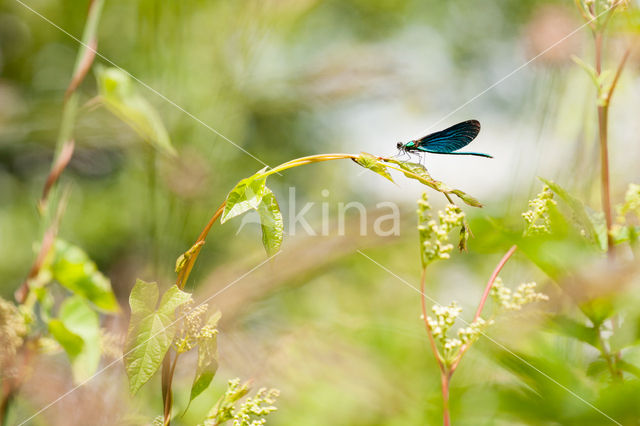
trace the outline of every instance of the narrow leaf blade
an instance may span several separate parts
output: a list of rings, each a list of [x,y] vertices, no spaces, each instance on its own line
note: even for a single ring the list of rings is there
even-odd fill
[[[219,311],[210,317],[205,326],[208,330],[212,332],[210,336],[200,341],[198,348],[198,362],[196,372],[190,394],[190,402],[204,391],[210,384],[217,370],[218,366],[217,339],[217,325],[221,316]]]
[[[541,178],[539,179],[544,183],[566,203],[571,209],[575,215],[578,222],[587,232],[591,238],[601,250],[606,250],[607,245],[606,232],[603,234],[602,230],[597,230],[602,227],[597,223],[598,219],[595,215],[591,216],[583,203],[559,185],[552,181]]]
[[[262,238],[263,244],[268,256],[272,256],[280,250],[283,239],[284,229],[283,217],[276,199],[272,191],[265,187],[265,192],[257,209],[260,217],[262,232]]]

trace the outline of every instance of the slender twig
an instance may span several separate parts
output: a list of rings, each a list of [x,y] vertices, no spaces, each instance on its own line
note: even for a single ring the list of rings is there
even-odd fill
[[[426,296],[425,289],[426,267],[422,269],[420,285],[421,301],[422,316],[430,343],[431,349],[437,362],[439,368],[442,374],[446,374],[446,370],[444,362],[437,349],[436,343],[433,335],[431,327],[429,323],[426,308]]]
[[[481,314],[491,289],[493,285],[499,274],[507,262],[515,252],[517,249],[517,245],[513,245],[505,254],[497,265],[492,274],[486,286],[480,302],[475,314],[473,321],[475,321],[479,318]]]
[[[164,426],[170,426],[172,407],[172,382],[179,355],[180,354],[176,352],[173,362],[169,365],[170,359],[170,351],[165,356],[165,363],[162,365],[171,366],[165,371],[163,367],[162,381],[163,381],[162,385],[164,396]]]
[[[613,94],[623,70],[626,63],[630,55],[632,46],[628,46],[625,51],[621,60],[617,67],[615,75],[607,94],[605,102],[609,105]]]
[[[431,349],[438,365],[440,371],[441,383],[441,389],[443,404],[443,426],[450,426],[449,397],[449,380],[451,376],[451,372],[447,367],[438,350],[436,344],[431,327],[428,321],[426,306],[425,279],[426,277],[426,267],[423,267],[421,275],[420,286],[421,302],[422,316],[430,344]]]
[[[449,402],[449,395],[450,379],[453,372],[449,371],[450,372],[441,372],[441,388],[443,403],[443,426],[450,426],[451,422]]]
[[[605,217],[607,232],[607,255],[610,261],[615,260],[615,247],[613,241],[612,228],[613,224],[610,189],[610,180],[608,150],[608,127],[610,102],[631,51],[631,45],[625,51],[617,67],[616,72],[610,86],[606,89],[603,82],[599,82],[597,93],[597,105],[601,167],[601,197],[602,207]],[[603,34],[608,22],[619,3],[615,3],[610,9],[603,24],[594,30],[595,52],[595,67],[598,78],[602,76],[602,66]],[[620,350],[613,357],[614,363],[611,355],[605,345],[604,339],[599,335],[602,355],[605,359],[614,379],[622,379],[622,373],[616,366],[621,359]],[[611,326],[614,333],[617,327],[617,319],[615,315],[611,320]]]
[[[179,273],[176,284],[181,289],[183,289],[199,254],[202,248],[202,244],[198,245],[198,243],[204,243],[209,232],[214,224],[223,213],[226,203],[226,201],[220,205],[203,230],[197,239],[194,245],[195,248],[192,254],[186,261],[186,263]]]
[[[490,293],[492,287],[499,274],[509,259],[510,259],[517,249],[517,245],[513,245],[502,258],[496,266],[488,281],[475,314],[473,319],[472,324],[480,318],[483,309]],[[456,358],[450,367],[451,375],[455,371],[463,356],[470,346],[469,344],[464,344],[461,348]]]

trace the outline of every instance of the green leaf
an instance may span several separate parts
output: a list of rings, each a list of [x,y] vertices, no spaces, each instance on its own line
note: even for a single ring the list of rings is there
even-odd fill
[[[79,336],[67,329],[62,321],[58,319],[51,319],[48,324],[49,331],[54,339],[59,343],[68,355],[71,360],[72,360],[81,352],[84,345],[83,339]]]
[[[196,372],[190,394],[190,402],[204,391],[210,384],[217,370],[218,366],[217,339],[217,333],[212,333],[210,336],[199,341],[198,346],[198,360]],[[218,311],[209,318],[205,326],[211,330],[217,329],[217,325],[222,314]]]
[[[605,216],[603,212],[597,212],[585,205],[585,210],[589,219],[589,221],[593,227],[594,236],[600,250],[605,251],[607,250],[607,243],[608,233]]]
[[[594,85],[599,91],[600,85],[600,84],[596,70],[591,66],[580,59],[579,57],[572,55],[571,58],[575,63],[585,70],[585,71],[589,76],[594,84]]]
[[[269,188],[265,187],[262,199],[257,209],[260,217],[262,232],[262,241],[268,256],[272,256],[279,251],[283,240],[284,228],[282,215],[276,199],[273,193]]]
[[[361,152],[357,159],[354,161],[358,164],[384,177],[390,181],[394,182],[385,165],[375,156],[371,154],[365,152]]]
[[[586,371],[587,376],[592,377],[597,377],[607,372],[608,368],[608,365],[604,358],[599,357],[588,365]]]
[[[460,190],[455,189],[450,192],[452,193],[459,197],[464,202],[468,205],[480,208],[484,206],[478,201],[478,200],[466,193]]]
[[[615,314],[615,309],[613,303],[613,301],[605,297],[601,297],[599,298],[592,298],[580,304],[580,309],[589,319],[594,325],[594,327],[600,327],[604,321],[611,317]]]
[[[640,368],[634,365],[623,360],[617,360],[616,362],[619,369],[633,375],[638,379],[640,379]]]
[[[59,342],[67,354],[71,362],[73,376],[76,383],[82,382],[92,376],[98,368],[101,354],[100,341],[100,328],[98,314],[92,310],[85,300],[77,296],[65,300],[61,306],[58,319],[54,319],[49,322],[49,329],[54,339]]]
[[[617,327],[609,339],[610,350],[612,353],[617,352],[629,347],[636,345],[638,341],[637,329],[633,325],[635,324],[627,324],[628,319],[625,317],[625,326]]]
[[[125,368],[129,379],[129,391],[133,394],[152,377],[161,365],[164,357],[172,342],[176,332],[175,317],[175,309],[191,300],[191,295],[180,290],[174,284],[163,296],[157,310],[154,310],[158,297],[158,287],[156,283],[147,283],[139,279],[130,294],[131,319],[125,344],[124,357]]]
[[[70,244],[62,240],[58,239],[55,243],[54,248],[54,255],[50,267],[53,278],[63,286],[75,294],[84,298],[92,303],[98,308],[107,312],[119,312],[119,307],[117,301],[113,293],[109,279],[104,276],[97,268],[94,262],[90,260],[86,253],[76,246]]]
[[[549,326],[558,333],[579,340],[597,348],[599,347],[599,333],[597,328],[587,326],[573,319],[563,315],[555,315],[550,320]]]
[[[221,217],[221,223],[225,223],[226,221],[247,211],[258,208],[265,192],[266,177],[261,176],[266,168],[251,176],[242,180],[231,190],[226,199],[225,207]]]
[[[585,230],[589,236],[597,245],[602,251],[606,250],[607,242],[606,231],[603,236],[602,229],[598,230],[601,226],[598,215],[592,214],[590,215],[587,209],[582,202],[582,201],[570,194],[570,193],[554,182],[543,178],[538,178],[544,183],[566,203],[571,209],[575,215],[578,222]]]
[[[428,186],[437,191],[446,194],[453,194],[460,198],[464,202],[468,205],[475,207],[484,207],[478,200],[462,191],[457,189],[452,189],[442,182],[432,179],[425,167],[418,163],[404,162],[386,159],[385,161],[399,166],[404,175],[409,178],[417,180],[423,184]]]
[[[400,167],[404,173],[405,176],[414,179],[418,180],[424,184],[430,185],[435,182],[431,177],[426,168],[422,164],[416,163],[399,161],[395,160],[391,160],[390,162]]]
[[[172,145],[168,134],[158,113],[147,100],[136,92],[135,87],[128,74],[120,69],[99,67],[97,71],[98,88],[101,100],[110,111],[126,123],[146,141],[159,151],[170,156],[175,156],[176,152]]]

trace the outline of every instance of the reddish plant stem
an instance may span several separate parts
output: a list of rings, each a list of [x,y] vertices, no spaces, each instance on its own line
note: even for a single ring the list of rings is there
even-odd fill
[[[608,232],[611,230],[612,222],[610,192],[609,165],[608,156],[608,101],[602,102],[600,100],[603,88],[600,86],[597,92],[597,107],[601,165],[601,197],[602,207],[605,217],[606,225],[608,233],[607,242],[607,249],[610,257],[614,254],[610,251],[611,245],[611,236]],[[602,56],[603,34],[601,29],[594,31],[595,53],[595,68],[597,76],[600,77],[602,72]]]
[[[447,368],[437,349],[436,343],[429,323],[427,318],[426,303],[425,285],[426,271],[426,267],[423,267],[421,276],[420,287],[421,301],[422,315],[432,351],[439,367],[441,380],[441,389],[443,404],[443,422],[444,426],[450,426],[449,397],[449,380],[452,374],[447,369]]]
[[[447,373],[441,372],[441,384],[443,403],[443,426],[450,426],[451,424],[450,412],[449,403],[449,385],[452,371]]]
[[[601,200],[607,228],[607,256],[610,261],[614,261],[615,257],[615,248],[613,241],[612,228],[613,224],[611,204],[609,163],[608,152],[608,128],[609,108],[612,97],[620,77],[631,51],[631,46],[628,46],[618,66],[614,77],[610,87],[607,90],[600,85],[597,92],[597,106],[600,148],[601,166]],[[595,67],[598,78],[600,77],[602,68],[602,59],[603,27],[594,31],[595,45]],[[611,363],[611,358],[602,341],[603,357],[606,359],[611,371],[613,379],[622,379],[622,372],[616,367],[621,360],[621,352],[617,351],[613,356],[615,363]],[[617,316],[611,318],[611,326],[614,333],[617,328]],[[606,90],[605,94],[602,90]]]
[[[610,185],[607,135],[608,129],[608,107],[598,105],[598,118],[600,137],[601,175],[601,194],[602,208],[605,214],[606,226],[608,231],[607,244],[607,249],[610,253],[610,257],[613,256],[612,245],[612,238],[609,231],[611,230],[612,224],[611,202],[610,195]]]
[[[480,317],[494,283],[503,268],[507,262],[513,255],[517,249],[517,245],[513,245],[505,254],[496,266],[488,281],[473,319],[472,323],[476,321]],[[457,357],[451,365],[450,369],[451,375],[455,371],[463,356],[470,346],[466,344],[462,346],[462,347]]]
[[[43,191],[39,205],[40,210],[44,212],[49,192],[60,176],[70,161],[74,151],[74,147],[75,143],[73,139],[65,141],[58,156],[54,161],[50,172],[43,188]]]
[[[164,395],[164,426],[170,426],[172,407],[172,381],[177,363],[179,355],[177,352],[173,361],[171,364],[169,364],[170,360],[170,352],[168,352],[165,358],[165,362],[163,364],[163,375],[162,375]],[[170,365],[170,368],[165,369],[165,365],[167,367]]]
[[[513,245],[505,254],[497,265],[488,281],[483,294],[480,302],[475,314],[473,321],[476,321],[480,316],[490,293],[492,287],[499,274],[507,262],[515,252],[517,248],[517,245]]]
[[[425,285],[426,271],[426,266],[422,270],[420,287],[422,315],[432,351],[437,362],[442,375],[445,374],[446,370],[443,361],[438,352],[435,340],[433,336],[432,330],[427,318],[426,303]]]
[[[203,245],[197,246],[195,245],[205,241],[208,234],[213,225],[223,213],[226,202],[223,202],[219,207],[211,218],[199,236],[194,245],[196,248],[184,267],[179,273],[176,284],[178,288],[183,289]]]

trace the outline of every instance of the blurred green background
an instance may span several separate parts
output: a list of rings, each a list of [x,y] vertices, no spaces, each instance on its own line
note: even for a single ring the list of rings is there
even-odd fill
[[[82,110],[76,129],[76,152],[61,181],[72,189],[59,236],[85,249],[108,276],[123,307],[136,277],[171,284],[175,259],[191,245],[234,183],[264,166],[234,144],[271,166],[297,157],[328,152],[395,154],[395,144],[470,118],[478,118],[484,127],[472,150],[494,154],[494,158],[428,156],[426,164],[432,176],[479,198],[486,206],[481,210],[463,207],[475,224],[468,254],[454,254],[451,261],[433,266],[428,283],[432,297],[442,303],[459,299],[469,319],[488,276],[510,242],[496,237],[487,217],[518,227],[527,202],[541,187],[537,175],[557,180],[596,207],[599,203],[594,91],[587,75],[569,59],[572,53],[592,61],[591,42],[572,1],[506,0],[467,1],[463,0],[349,0],[163,1],[107,1],[100,23],[98,51],[152,88],[136,87],[158,110],[180,155],[178,161],[156,160],[155,210],[150,182],[149,149],[130,128],[102,108]],[[256,386],[278,387],[282,392],[278,412],[267,421],[274,425],[412,425],[441,423],[439,379],[419,315],[419,296],[398,277],[418,286],[419,262],[414,209],[422,188],[399,178],[397,186],[345,161],[307,166],[269,179],[288,224],[291,214],[290,188],[295,188],[297,211],[307,202],[315,202],[306,218],[319,234],[323,202],[328,206],[331,218],[328,236],[308,236],[299,228],[285,242],[279,259],[242,279],[209,303],[222,311],[221,370],[213,388],[197,399],[181,422],[192,425],[201,420],[229,377],[254,378]],[[52,159],[65,90],[69,82],[79,44],[60,30],[80,37],[89,2],[32,0],[28,5],[61,28],[56,28],[15,0],[0,0],[0,294],[8,300],[26,276],[42,231],[36,205]],[[453,382],[452,407],[455,424],[610,424],[607,419],[559,387],[546,383],[564,404],[548,415],[512,414],[503,404],[516,404],[505,391],[518,377],[490,356],[492,342],[484,342],[465,359]],[[188,285],[202,301],[264,260],[258,225],[248,224],[238,233],[241,218],[213,228]],[[637,60],[632,57],[612,107],[611,145],[613,197],[620,200],[628,181],[640,178],[637,109]],[[33,424],[64,424],[60,416],[71,416],[70,424],[84,424],[101,410],[139,413],[150,418],[161,412],[160,398],[151,385],[140,397],[126,398],[120,365],[82,389],[84,409],[70,415],[68,409],[78,398],[61,402]],[[536,347],[550,373],[561,375],[563,362],[575,362],[572,343],[539,335],[527,317],[491,333],[507,346]],[[376,237],[371,230],[377,202],[398,201],[402,218],[399,237]],[[337,203],[359,201],[368,206],[368,236],[360,236],[357,214],[349,218],[346,235],[337,235]],[[538,279],[544,288],[545,277],[520,255],[502,274],[511,285]],[[96,95],[96,83],[92,72],[79,89],[82,104]],[[186,392],[175,404],[184,408],[192,364],[186,365],[176,384]],[[577,393],[592,401],[598,397],[585,384],[574,383]],[[56,395],[54,387],[33,402],[33,409]],[[390,274],[357,252],[361,250],[399,276]],[[566,410],[574,420],[548,420]],[[109,326],[121,331],[127,322],[114,319]],[[444,203],[438,193],[429,194],[437,207]],[[545,50],[573,32],[571,36],[542,55]],[[104,392],[111,385],[122,392]],[[156,91],[179,106],[170,105]]]

